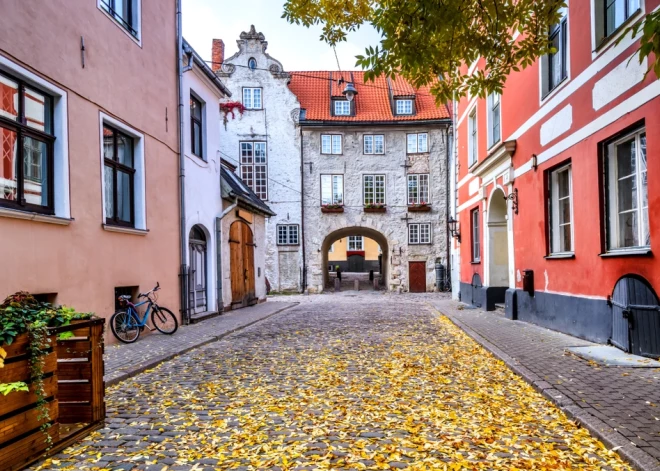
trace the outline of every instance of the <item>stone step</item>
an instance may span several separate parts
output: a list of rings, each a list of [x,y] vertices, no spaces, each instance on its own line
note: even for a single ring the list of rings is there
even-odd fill
[[[496,303],[495,306],[497,310],[505,310],[505,304],[503,303]]]
[[[199,323],[199,322],[216,317],[220,315],[220,313],[216,311],[208,311],[206,312],[194,314],[191,315],[190,323],[193,324]]]

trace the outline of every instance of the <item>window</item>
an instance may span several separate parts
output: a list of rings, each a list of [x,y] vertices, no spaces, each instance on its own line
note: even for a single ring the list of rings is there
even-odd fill
[[[573,252],[573,233],[572,222],[573,218],[572,187],[572,173],[570,164],[555,170],[551,171],[549,175],[549,206],[550,254]]]
[[[277,242],[278,245],[299,245],[299,226],[296,224],[291,224],[289,225],[277,225],[277,235],[278,233]]]
[[[488,146],[489,148],[496,144],[500,141],[501,137],[500,122],[501,122],[500,99],[500,95],[497,93],[493,93],[488,96],[488,117],[489,125]]]
[[[650,247],[650,238],[648,208],[646,137],[643,129],[607,144],[606,151],[606,183],[608,227],[608,249],[619,249],[633,247]]]
[[[542,89],[542,98],[547,95],[568,77],[567,65],[568,39],[567,13],[565,7],[562,12],[563,16],[560,22],[552,26],[549,32],[549,41],[556,52],[546,55],[541,59]]]
[[[420,133],[416,134],[407,134],[407,154],[416,153],[424,153],[428,152],[428,133]]]
[[[431,244],[431,227],[430,223],[414,223],[408,225],[408,242],[410,245],[427,244]]]
[[[363,237],[361,236],[349,236],[348,241],[348,251],[363,251],[364,249]]]
[[[413,99],[396,99],[396,115],[413,115]]]
[[[134,226],[134,180],[135,176],[134,155],[134,144],[132,138],[104,123],[103,132],[104,178],[105,184],[105,212],[106,224],[115,225]]]
[[[252,58],[251,57],[248,61],[248,67],[250,70],[254,70],[257,68],[257,64],[256,59]]]
[[[52,97],[36,90],[19,80],[0,74],[0,206],[53,214],[54,182],[53,146],[55,139],[53,128],[53,110]]]
[[[246,109],[262,109],[262,88],[243,88],[243,104]]]
[[[385,175],[363,175],[363,187],[364,205],[375,204],[385,204]]]
[[[191,152],[197,156],[203,158],[203,109],[201,101],[191,95],[190,97],[191,141]]]
[[[345,100],[334,100],[334,114],[338,116],[351,116],[351,105],[349,101]]]
[[[266,142],[240,142],[241,159],[240,164],[241,178],[249,188],[250,187],[259,198],[264,201],[268,199],[268,190],[267,153]]]
[[[332,134],[321,134],[321,154],[342,154],[343,151],[342,146],[342,135]]]
[[[408,205],[423,204],[429,204],[429,174],[412,174],[408,176]]]
[[[343,205],[343,175],[321,175],[321,205]]]
[[[472,257],[472,261],[476,262],[480,261],[480,213],[478,208],[471,211],[471,227]]]
[[[468,118],[468,166],[474,165],[477,161],[477,150],[478,152],[477,143],[477,124],[476,107],[470,114]]]
[[[640,9],[639,0],[599,0],[603,3],[604,25],[603,37],[608,37],[613,33],[629,18]]]
[[[384,135],[364,135],[363,140],[363,148],[364,154],[384,154]]]
[[[139,0],[99,0],[101,8],[113,18],[129,33],[134,37],[139,39]]]

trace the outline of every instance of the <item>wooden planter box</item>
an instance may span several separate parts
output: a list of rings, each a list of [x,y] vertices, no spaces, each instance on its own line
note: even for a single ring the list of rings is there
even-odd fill
[[[30,383],[30,371],[28,347],[29,339],[27,334],[20,335],[10,346],[3,346],[7,354],[4,368],[0,368],[0,382],[27,382],[30,388],[30,392],[12,392],[6,396],[0,395],[0,470],[19,470],[48,455],[56,453],[103,425],[105,417],[105,394],[103,356],[103,319],[76,322],[71,325],[50,330],[52,347],[44,358],[44,386],[49,414],[49,420],[39,419],[39,410],[36,405],[37,398],[34,392],[34,385]],[[53,440],[47,444],[46,435],[40,428],[46,422],[51,424],[48,433]],[[74,337],[61,340],[57,337],[63,332],[73,332]]]
[[[364,207],[364,212],[367,213],[386,213],[387,211],[387,207],[373,208]]]
[[[408,206],[408,211],[411,212],[430,212],[431,210],[431,206],[429,205],[415,205],[411,206]]]
[[[344,212],[344,208],[343,207],[337,208],[329,208],[321,207],[321,211],[324,213],[342,213]]]

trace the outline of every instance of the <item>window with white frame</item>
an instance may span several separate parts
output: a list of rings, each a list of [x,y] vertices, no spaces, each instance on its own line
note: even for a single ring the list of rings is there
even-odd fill
[[[321,134],[321,154],[333,154],[338,155],[343,153],[342,145],[342,135],[336,134]]]
[[[363,191],[364,205],[385,205],[385,175],[363,175]]]
[[[560,12],[562,19],[556,24],[551,27],[548,36],[550,42],[555,51],[543,57],[540,62],[542,78],[542,96],[544,97],[548,94],[567,78],[568,74],[568,27],[567,8],[562,8]]]
[[[396,115],[413,115],[413,99],[395,99],[396,107]]]
[[[277,226],[277,245],[299,245],[299,226],[296,224],[282,224]]]
[[[553,254],[573,252],[573,223],[572,170],[570,164],[550,172],[548,184],[549,192],[549,204],[550,208],[549,215],[550,223],[549,227],[550,233],[550,253]]]
[[[268,174],[267,149],[266,142],[240,142],[240,168],[241,178],[247,186],[251,188],[258,197],[264,201],[268,199]]]
[[[480,213],[479,208],[476,208],[471,211],[471,251],[472,261],[476,262],[480,261],[481,252],[480,249]]]
[[[139,39],[140,33],[140,0],[99,0],[99,6],[131,35],[137,39]]]
[[[429,203],[429,174],[410,174],[408,177],[408,205],[427,204]]]
[[[471,166],[477,162],[477,153],[478,149],[477,144],[477,123],[476,106],[471,112],[468,117],[468,166]]]
[[[334,100],[334,114],[337,116],[351,116],[351,103],[347,100]]]
[[[243,104],[246,109],[262,109],[262,88],[243,88]]]
[[[594,15],[596,22],[596,46],[605,39],[611,36],[631,17],[641,9],[640,0],[594,0],[594,7],[595,10]]]
[[[348,241],[348,251],[360,251],[364,250],[364,244],[363,237],[361,236],[349,236]]]
[[[488,146],[489,148],[498,143],[501,139],[501,130],[500,125],[501,121],[500,98],[500,94],[496,93],[488,95],[487,101],[488,113],[488,122],[489,126],[488,133]]]
[[[648,201],[646,135],[644,128],[607,144],[605,161],[607,170],[606,189],[608,249],[622,249],[634,247],[650,247],[650,239]]]
[[[408,225],[408,242],[410,245],[427,244],[431,243],[431,223],[412,223]]]
[[[192,94],[190,96],[190,115],[191,137],[191,152],[195,155],[203,159],[204,157],[203,132],[204,120],[203,111],[204,111],[202,102]]]
[[[343,205],[344,201],[343,196],[344,187],[343,183],[343,175],[321,175],[321,205]]]
[[[363,148],[364,154],[384,154],[384,135],[363,135]]]
[[[428,133],[417,133],[413,134],[407,134],[407,154],[420,153],[424,153],[428,152]]]

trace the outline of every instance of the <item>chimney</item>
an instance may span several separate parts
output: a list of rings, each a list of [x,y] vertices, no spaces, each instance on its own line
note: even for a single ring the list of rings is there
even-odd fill
[[[225,45],[222,39],[213,39],[212,44],[212,62],[211,67],[214,72],[218,71],[221,67],[221,65],[224,61],[224,55]]]

